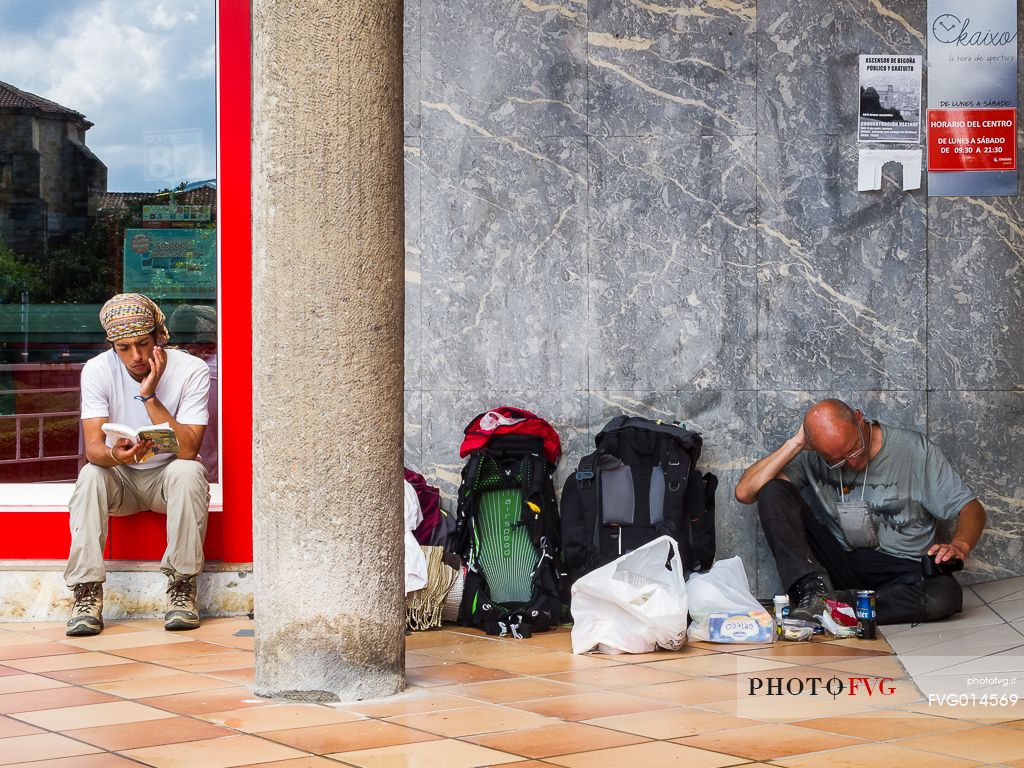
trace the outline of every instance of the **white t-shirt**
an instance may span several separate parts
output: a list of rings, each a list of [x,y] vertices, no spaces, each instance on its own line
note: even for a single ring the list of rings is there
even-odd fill
[[[110,349],[86,362],[81,375],[81,419],[106,417],[109,422],[124,424],[134,429],[153,425],[144,403],[133,398],[140,393],[140,382],[133,379],[114,351]],[[208,408],[210,373],[207,363],[181,350],[166,349],[167,363],[156,389],[158,398],[175,420],[182,424],[195,425],[207,425],[209,420]],[[158,454],[144,463],[125,465],[137,469],[149,469],[172,458],[171,454]],[[107,437],[107,445],[113,445],[113,441]]]

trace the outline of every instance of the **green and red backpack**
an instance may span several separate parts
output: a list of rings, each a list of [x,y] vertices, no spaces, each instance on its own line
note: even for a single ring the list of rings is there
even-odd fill
[[[458,493],[456,549],[468,567],[458,621],[465,626],[474,626],[498,636],[529,637],[533,632],[549,629],[561,622],[564,606],[559,596],[560,546],[560,525],[552,476],[561,454],[559,436],[546,420],[518,408],[500,407],[476,416],[467,427],[460,455],[467,459]]]

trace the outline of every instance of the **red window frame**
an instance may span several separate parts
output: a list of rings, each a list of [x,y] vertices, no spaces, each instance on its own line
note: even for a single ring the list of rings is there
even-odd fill
[[[207,559],[229,563],[247,563],[252,561],[252,446],[251,265],[251,132],[250,128],[251,102],[251,10],[249,0],[217,0],[218,114],[218,173],[220,248],[220,336],[218,370],[220,381],[221,450],[219,454],[223,506],[212,506],[205,547]],[[0,537],[0,559],[66,559],[71,541],[66,510],[3,510],[3,533]],[[166,546],[164,517],[150,511],[111,519],[106,557],[120,560],[159,560]]]

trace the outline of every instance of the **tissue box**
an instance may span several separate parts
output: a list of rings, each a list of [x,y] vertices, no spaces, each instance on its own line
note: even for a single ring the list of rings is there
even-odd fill
[[[738,614],[714,613],[709,616],[709,634],[711,642],[734,643],[769,643],[774,641],[774,621],[768,612],[762,610]]]

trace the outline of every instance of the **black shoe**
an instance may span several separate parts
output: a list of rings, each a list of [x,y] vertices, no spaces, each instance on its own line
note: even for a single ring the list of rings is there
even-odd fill
[[[789,614],[789,618],[820,623],[821,616],[826,609],[826,600],[831,599],[832,593],[831,584],[827,576],[823,574],[810,574],[797,581],[793,588],[795,595],[795,603]]]

